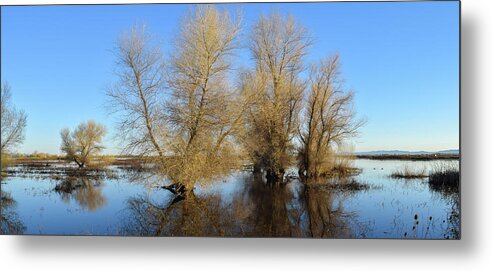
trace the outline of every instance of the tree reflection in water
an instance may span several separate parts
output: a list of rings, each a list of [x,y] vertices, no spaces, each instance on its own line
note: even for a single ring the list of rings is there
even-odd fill
[[[287,183],[272,185],[267,184],[261,177],[251,175],[245,179],[243,189],[234,193],[231,198],[226,199],[217,194],[197,195],[172,204],[172,198],[162,203],[157,203],[153,200],[142,196],[131,198],[128,202],[130,221],[124,225],[124,234],[131,235],[156,236],[227,236],[250,237],[301,237],[334,238],[350,237],[350,232],[345,220],[351,217],[343,216],[341,208],[333,209],[333,198],[331,190],[314,185],[305,185],[298,180],[293,180]]]
[[[102,193],[101,189],[102,189],[100,180],[95,179],[91,179],[87,177],[81,177],[79,178],[70,178],[63,181],[55,187],[55,191],[59,193],[62,199],[65,203],[69,203],[71,200],[75,200],[80,207],[86,210],[93,212],[107,204],[107,199]]]
[[[8,192],[1,191],[1,200],[0,204],[1,208],[0,213],[0,234],[21,234],[25,231],[25,227],[18,217],[16,213],[11,209],[16,205],[16,201],[15,201]]]

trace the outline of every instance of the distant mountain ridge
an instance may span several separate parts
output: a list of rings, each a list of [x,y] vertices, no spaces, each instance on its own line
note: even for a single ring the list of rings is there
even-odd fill
[[[416,155],[437,154],[458,154],[460,153],[459,149],[452,149],[448,150],[444,150],[432,152],[424,151],[411,151],[391,150],[370,151],[366,152],[356,152],[353,154],[360,155]]]

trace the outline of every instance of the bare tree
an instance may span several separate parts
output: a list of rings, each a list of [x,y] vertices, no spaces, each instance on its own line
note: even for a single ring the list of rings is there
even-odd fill
[[[106,132],[106,130],[104,126],[91,120],[80,124],[72,133],[67,127],[60,132],[62,141],[61,146],[61,151],[66,154],[66,160],[73,161],[81,168],[89,164],[92,157],[93,156],[101,152],[104,148],[101,144],[102,139]]]
[[[256,65],[256,69],[243,77],[242,93],[255,100],[255,105],[250,107],[247,118],[247,131],[244,142],[247,150],[254,163],[256,168],[265,170],[269,181],[276,182],[282,180],[285,170],[290,165],[293,148],[292,140],[295,135],[304,87],[304,83],[300,78],[299,74],[303,69],[303,59],[311,42],[307,30],[298,23],[291,17],[283,17],[278,14],[272,14],[267,17],[261,16],[254,26],[250,46]]]
[[[8,83],[6,81],[1,88],[1,102],[0,106],[1,122],[1,144],[0,152],[2,156],[9,152],[13,151],[18,145],[22,143],[25,137],[24,133],[27,122],[27,115],[22,111],[17,110],[11,103],[11,89]]]
[[[333,162],[336,149],[341,146],[344,140],[356,135],[358,130],[364,123],[364,121],[356,119],[352,104],[353,100],[353,93],[344,89],[343,82],[340,77],[340,66],[339,55],[334,56],[323,60],[318,64],[311,67],[309,85],[310,90],[302,124],[299,129],[299,136],[302,143],[299,151],[298,158],[299,170],[301,174],[307,177],[318,177],[328,173],[332,170],[334,166]]]
[[[105,92],[110,99],[109,107],[112,112],[119,114],[119,135],[124,143],[124,152],[129,154],[146,155],[156,155],[162,164],[164,157],[164,146],[165,131],[163,122],[162,103],[165,66],[160,49],[144,26],[132,26],[130,31],[122,35],[118,43],[116,52],[117,62],[117,76],[119,80],[115,85]]]
[[[120,133],[126,141],[126,150],[147,156],[154,155],[160,158],[160,170],[176,183],[167,187],[173,192],[181,195],[183,191],[191,192],[196,181],[202,181],[232,165],[237,148],[232,136],[241,125],[244,106],[237,99],[237,94],[229,81],[231,73],[231,58],[238,45],[236,38],[240,29],[240,19],[235,20],[227,13],[208,5],[195,7],[183,20],[168,64],[164,65],[160,50],[143,27],[135,27],[121,38],[118,47],[118,71],[119,83],[106,92],[112,101],[111,105],[120,115]]]
[[[171,91],[171,97],[167,105],[166,119],[172,139],[168,148],[173,158],[167,160],[166,173],[173,180],[185,187],[187,191],[192,191],[196,181],[203,180],[220,170],[229,167],[234,157],[235,149],[232,136],[242,121],[241,114],[244,108],[238,103],[237,96],[228,80],[231,72],[231,58],[238,45],[236,38],[240,29],[240,19],[233,20],[227,12],[222,12],[212,6],[198,6],[185,17],[176,41],[175,50],[171,58],[168,85]]]

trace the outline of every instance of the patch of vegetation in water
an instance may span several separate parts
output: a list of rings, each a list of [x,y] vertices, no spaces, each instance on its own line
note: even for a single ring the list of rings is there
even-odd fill
[[[362,169],[354,167],[343,167],[335,166],[331,172],[331,176],[340,176],[344,177],[353,176],[359,175],[362,171]]]
[[[40,179],[45,179],[62,180],[71,177],[82,177],[105,178],[117,178],[117,175],[113,169],[106,167],[86,167],[82,168],[74,167],[69,164],[58,164],[44,163],[42,164],[21,164],[10,167],[4,170],[5,177],[26,177]]]
[[[429,186],[431,190],[440,192],[449,193],[459,193],[460,181],[459,163],[435,163],[429,177]]]
[[[445,190],[458,192],[459,190],[459,182],[460,176],[459,171],[455,170],[448,170],[450,171],[438,172],[433,172],[429,177],[429,184],[431,189],[436,191],[440,191]]]
[[[332,190],[344,192],[355,192],[359,191],[368,190],[373,187],[368,184],[360,182],[353,178],[341,178],[335,177],[333,178],[319,178],[312,180],[304,180],[305,185],[314,188],[318,187],[319,189],[328,190]]]
[[[337,182],[328,184],[326,187],[330,189],[342,191],[358,191],[367,190],[371,188],[368,184],[358,182],[353,179],[349,180],[351,181],[345,182]]]
[[[428,175],[425,168],[417,170],[418,169],[413,169],[406,165],[403,169],[399,169],[394,171],[390,176],[391,178],[398,179],[420,179],[428,177]]]

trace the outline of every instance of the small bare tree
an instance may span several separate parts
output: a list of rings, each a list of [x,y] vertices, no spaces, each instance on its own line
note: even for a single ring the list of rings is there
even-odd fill
[[[309,84],[310,90],[302,124],[299,129],[299,136],[302,143],[298,155],[299,172],[306,177],[317,177],[329,173],[334,167],[334,157],[337,147],[340,147],[345,140],[357,134],[357,130],[364,124],[364,121],[356,119],[352,104],[353,100],[353,92],[345,90],[343,82],[340,78],[340,66],[339,55],[334,56],[323,60],[318,64],[311,67]]]
[[[27,115],[22,111],[17,110],[11,103],[11,89],[8,83],[6,81],[1,88],[1,102],[0,106],[1,122],[1,144],[0,152],[2,156],[12,151],[20,144],[24,141],[25,135],[24,135],[27,122]]]
[[[301,106],[304,84],[299,75],[303,68],[303,59],[311,42],[307,30],[295,21],[293,17],[283,17],[277,14],[273,14],[267,17],[261,16],[254,26],[250,46],[256,65],[256,69],[243,77],[242,90],[246,97],[253,98],[255,102],[248,112],[246,128],[245,146],[252,159],[256,169],[262,169],[266,171],[267,179],[273,182],[282,181],[285,170],[290,164],[293,148],[292,140],[296,133],[296,128],[298,124],[298,117]]]
[[[117,62],[117,72],[118,82],[105,92],[110,99],[109,108],[112,112],[119,114],[119,135],[124,143],[123,152],[131,154],[153,156],[157,156],[162,165],[164,158],[164,146],[165,131],[163,122],[162,103],[165,67],[160,49],[144,26],[136,25],[121,37],[118,43],[116,52]]]
[[[105,127],[101,124],[99,124],[91,120],[87,122],[79,124],[77,128],[72,133],[67,127],[60,132],[62,141],[61,146],[61,151],[66,154],[66,160],[73,161],[81,168],[89,164],[92,157],[100,152],[105,148],[100,144],[106,132]]]

